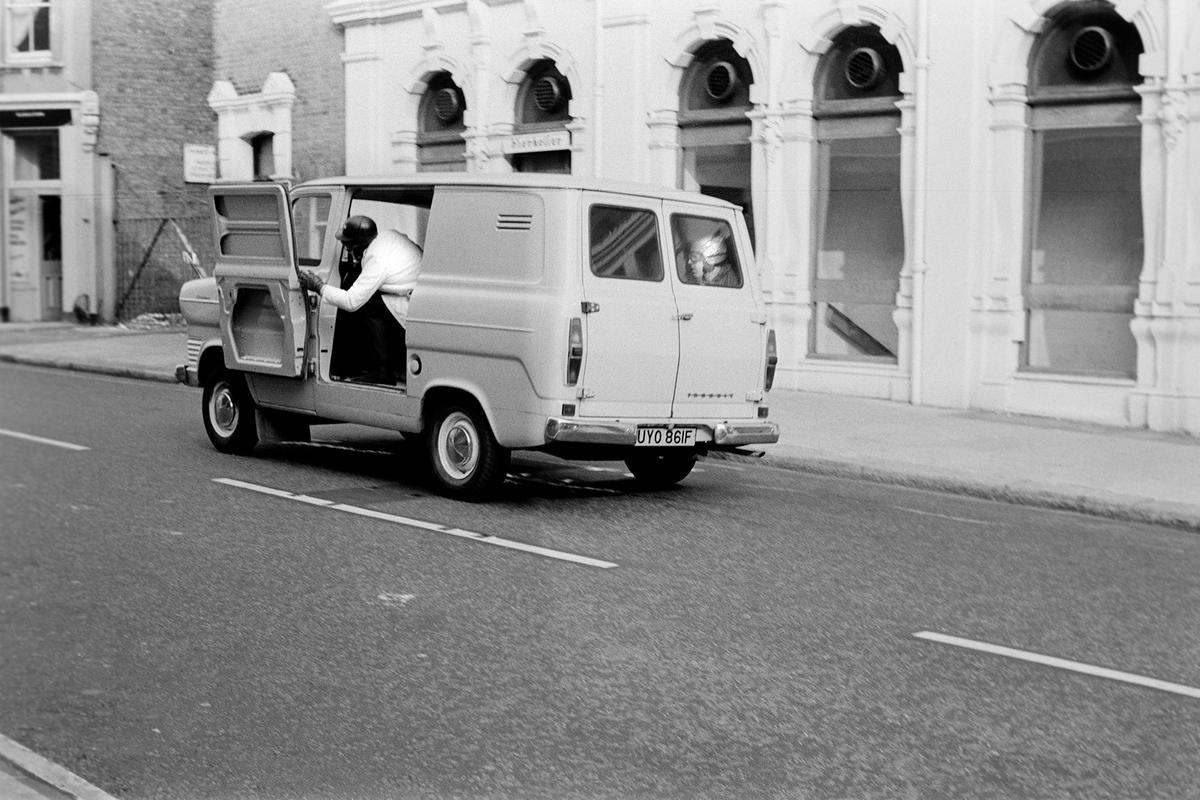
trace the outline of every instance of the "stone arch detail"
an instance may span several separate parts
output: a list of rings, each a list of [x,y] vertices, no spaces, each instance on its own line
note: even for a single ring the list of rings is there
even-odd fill
[[[471,101],[474,97],[474,77],[472,71],[462,62],[446,54],[435,54],[422,60],[410,70],[401,86],[402,119],[413,121],[411,127],[415,130],[421,101],[431,76],[446,71],[461,89],[468,102],[468,108],[472,105]]]
[[[554,61],[557,68],[570,82],[572,97],[569,107],[571,116],[577,118],[581,116],[578,101],[586,95],[582,90],[583,85],[578,65],[572,55],[564,48],[539,36],[530,38],[524,45],[509,56],[507,63],[511,65],[507,72],[503,74],[503,94],[502,101],[512,114],[515,110],[518,92],[530,66],[537,61],[547,59]]]
[[[726,39],[730,41],[735,51],[749,63],[755,82],[751,87],[751,103],[759,103],[754,85],[760,85],[768,74],[768,65],[758,44],[751,33],[743,27],[718,18],[713,13],[697,12],[692,23],[682,30],[672,40],[671,49],[662,55],[664,69],[660,69],[655,93],[660,99],[656,107],[678,110],[680,83],[697,50],[707,42],[719,39]]]
[[[1038,36],[1049,23],[1055,12],[1076,3],[1089,2],[1089,0],[1028,0],[1028,5],[1010,15],[1008,25],[1003,26],[994,46],[990,82],[992,91],[1023,92],[1028,84],[1029,60]],[[1141,61],[1144,80],[1148,82],[1166,79],[1166,67],[1162,57],[1165,42],[1159,20],[1163,18],[1162,8],[1151,9],[1162,5],[1162,0],[1106,0],[1121,17],[1135,26],[1142,41],[1143,53]]]
[[[897,48],[905,68],[901,74],[902,92],[910,94],[911,69],[916,61],[916,50],[912,33],[904,21],[893,12],[870,3],[846,2],[828,10],[815,20],[804,36],[797,40],[797,44],[808,57],[800,59],[801,72],[797,78],[791,82],[800,100],[813,101],[816,75],[821,58],[829,49],[837,35],[845,29],[868,25],[876,26],[885,40]]]

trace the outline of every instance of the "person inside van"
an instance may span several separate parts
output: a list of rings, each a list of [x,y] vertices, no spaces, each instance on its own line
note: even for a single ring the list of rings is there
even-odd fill
[[[693,243],[688,256],[687,266],[694,282],[705,285],[735,288],[740,285],[740,277],[728,258],[728,247],[724,236],[714,235],[700,238]]]
[[[349,339],[361,342],[362,353],[356,368],[346,369],[335,363],[330,370],[339,377],[359,382],[393,385],[404,379],[406,354],[405,326],[410,298],[420,271],[422,248],[396,229],[379,232],[373,218],[357,214],[348,218],[335,237],[345,245],[351,261],[341,288],[328,285],[312,271],[300,271],[299,278],[302,288],[313,292],[339,309],[335,340]]]

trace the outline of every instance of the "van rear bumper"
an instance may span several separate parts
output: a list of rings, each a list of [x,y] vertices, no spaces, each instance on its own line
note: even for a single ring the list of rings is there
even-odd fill
[[[634,446],[637,440],[637,424],[615,421],[552,417],[548,419],[545,429],[546,444],[594,444],[599,445]],[[723,422],[714,424],[678,422],[671,424],[676,428],[697,428],[697,443],[720,448],[757,444],[777,443],[780,429],[776,423],[763,420],[753,420],[740,422]]]

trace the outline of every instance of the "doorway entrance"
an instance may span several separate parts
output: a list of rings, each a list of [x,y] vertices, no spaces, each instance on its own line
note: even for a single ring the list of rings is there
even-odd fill
[[[58,130],[5,131],[4,142],[3,256],[1,260],[3,296],[1,317],[14,321],[60,320],[63,311],[62,208],[58,137]]]

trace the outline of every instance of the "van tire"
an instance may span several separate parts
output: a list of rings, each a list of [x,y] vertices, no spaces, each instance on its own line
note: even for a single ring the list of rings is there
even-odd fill
[[[426,430],[425,447],[437,487],[442,494],[457,499],[473,502],[489,499],[505,480],[510,459],[510,451],[498,444],[484,415],[477,408],[457,403],[452,403],[436,409]]]
[[[625,459],[626,466],[640,484],[649,488],[664,488],[677,484],[689,475],[697,460],[695,453],[638,454]]]
[[[205,383],[203,394],[202,412],[205,429],[212,444],[218,451],[229,454],[247,454],[259,443],[255,419],[255,406],[242,375],[223,369],[214,372]]]

